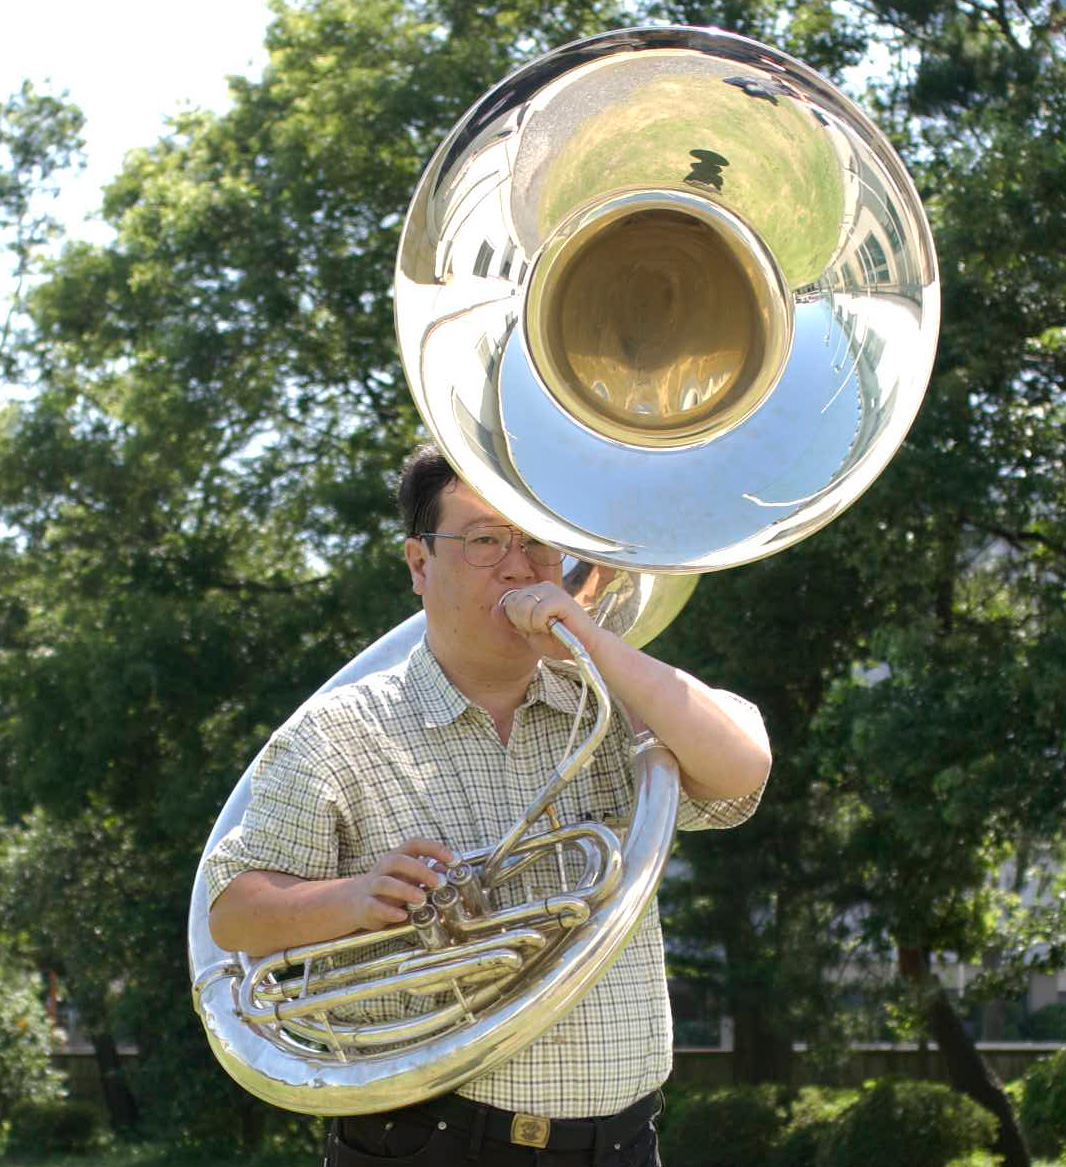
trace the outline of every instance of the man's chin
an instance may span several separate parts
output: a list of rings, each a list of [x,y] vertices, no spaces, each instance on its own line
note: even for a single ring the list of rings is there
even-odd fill
[[[506,654],[509,658],[518,659],[527,657],[534,662],[539,658],[527,639],[517,631],[500,606],[496,605],[490,613],[489,621],[494,633],[494,638],[502,655]]]

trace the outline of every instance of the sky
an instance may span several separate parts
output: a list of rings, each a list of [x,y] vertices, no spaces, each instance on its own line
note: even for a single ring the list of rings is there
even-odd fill
[[[228,106],[226,76],[233,73],[258,78],[265,64],[264,35],[271,16],[265,0],[185,0],[179,5],[155,0],[0,0],[0,103],[17,90],[27,78],[40,90],[55,94],[65,90],[86,116],[85,137],[88,167],[80,176],[64,176],[62,195],[54,209],[67,229],[68,236],[103,242],[109,237],[102,224],[85,221],[100,205],[100,188],[119,172],[127,150],[152,144],[166,131],[165,117],[196,107],[223,112]]]

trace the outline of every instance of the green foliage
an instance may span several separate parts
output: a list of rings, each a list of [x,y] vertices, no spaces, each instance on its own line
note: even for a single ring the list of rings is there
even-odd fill
[[[65,1091],[63,1078],[51,1065],[53,1028],[42,1001],[42,985],[40,976],[24,967],[5,960],[0,966],[0,978],[5,988],[0,997],[0,1123],[9,1120],[19,1105],[25,1102],[45,1103],[60,1099]]]
[[[1033,1063],[1024,1076],[1020,1110],[1022,1124],[1033,1154],[1051,1157],[1061,1155],[1066,1149],[1066,1049]]]
[[[821,767],[852,806],[847,838],[851,875],[875,906],[863,923],[871,940],[887,931],[900,943],[954,951],[967,958],[978,954],[990,940],[995,923],[986,876],[996,859],[996,829],[1015,828],[1039,791],[1050,793],[1045,782],[1036,787],[1015,753],[1000,744],[1025,732],[1024,701],[1011,690],[1026,684],[1025,644],[1010,649],[1001,643],[1011,635],[1007,629],[986,626],[943,635],[930,624],[879,636],[878,656],[889,664],[891,676],[873,687],[852,678],[842,679],[829,691],[815,727]],[[996,674],[989,675],[987,662],[993,656],[1001,662]],[[1045,808],[1033,806],[1032,826]],[[938,717],[925,716],[934,701]]]
[[[57,821],[38,809],[17,826],[0,830],[0,916],[21,940],[21,945],[63,976],[65,987],[75,995],[83,1024],[93,1031],[111,1028],[116,967],[127,969],[126,980],[137,978],[139,954],[135,938],[142,934],[141,917],[153,885],[151,857],[139,852],[126,822],[94,800],[76,820]]]
[[[102,1116],[99,1110],[89,1103],[77,1100],[23,1101],[12,1111],[9,1150],[15,1155],[30,1153],[45,1155],[69,1153],[83,1153],[100,1144],[102,1137]]]
[[[866,1085],[863,1090],[805,1087],[794,1093],[780,1087],[740,1087],[712,1091],[671,1089],[661,1129],[662,1159],[673,1167],[734,1167],[739,1164],[762,1167],[894,1167],[947,1167],[949,1161],[976,1167],[996,1167],[998,1160],[988,1152],[995,1135],[996,1120],[968,1099],[940,1084],[887,1079]]]
[[[887,1079],[868,1085],[822,1145],[817,1167],[895,1167],[904,1162],[910,1167],[944,1167],[954,1157],[991,1147],[996,1137],[997,1120],[971,1100],[938,1083]]]
[[[18,329],[26,288],[38,271],[44,249],[60,236],[59,224],[43,209],[47,199],[58,191],[57,176],[80,162],[82,114],[76,107],[50,95],[38,94],[29,82],[24,82],[19,91],[0,105],[0,250],[6,252],[11,265],[0,265],[0,276],[9,278],[12,291],[6,293],[6,302],[0,304],[0,378],[13,380],[18,370],[15,345],[25,339]]]
[[[1002,1167],[1003,1157],[984,1150],[973,1150],[952,1159],[945,1167]]]
[[[779,1136],[772,1160],[772,1167],[817,1167],[820,1150],[830,1139],[832,1132],[859,1097],[858,1090],[831,1090],[814,1087],[803,1087],[791,1101],[787,1124]]]
[[[748,1087],[702,1093],[694,1092],[675,1100],[673,1094],[662,1126],[661,1153],[663,1161],[677,1167],[731,1167],[738,1163],[765,1163],[785,1122],[785,1112],[781,1099],[781,1091],[774,1087]]]
[[[12,1150],[3,1160],[5,1167],[213,1167],[239,1161],[242,1167],[293,1167],[297,1164],[312,1164],[321,1157],[321,1144],[315,1155],[271,1147],[258,1152],[235,1151],[232,1142],[208,1146],[179,1146],[168,1140],[151,1141],[105,1140],[99,1149],[94,1146],[89,1153],[53,1154],[28,1150],[16,1153]]]
[[[730,1167],[736,1163],[767,1163],[786,1123],[787,1113],[784,1091],[778,1086],[737,1086],[737,1088],[711,1091],[668,1091],[667,1109],[660,1122],[662,1160],[674,1167]]]
[[[1026,1018],[1025,1034],[1029,1040],[1041,1042],[1053,1041],[1066,1042],[1066,1004],[1047,1005]]]

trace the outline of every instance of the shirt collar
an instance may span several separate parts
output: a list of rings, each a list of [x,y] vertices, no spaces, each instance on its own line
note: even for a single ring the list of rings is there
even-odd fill
[[[568,662],[540,660],[537,671],[527,692],[525,704],[531,704],[537,701],[542,701],[557,710],[572,715],[576,715],[579,704],[579,681],[574,666]]]
[[[412,700],[422,714],[427,727],[439,726],[455,721],[471,703],[447,678],[423,637],[411,652],[407,662],[407,674]],[[527,690],[523,706],[542,702],[557,710],[573,715],[578,710],[578,692],[572,666],[564,662],[550,662],[541,661]]]
[[[465,696],[449,681],[428,646],[424,635],[412,651],[407,661],[407,676],[413,702],[422,713],[426,726],[440,726],[454,721],[467,707],[469,703]]]

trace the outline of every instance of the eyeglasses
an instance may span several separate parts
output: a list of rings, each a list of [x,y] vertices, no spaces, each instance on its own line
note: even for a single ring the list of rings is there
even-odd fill
[[[563,555],[561,551],[507,525],[480,525],[469,529],[462,535],[446,534],[438,532],[423,532],[419,537],[457,540],[461,542],[463,557],[468,564],[477,567],[491,567],[501,562],[509,552],[514,538],[517,534],[522,550],[531,562],[540,566],[554,566],[561,563]]]

